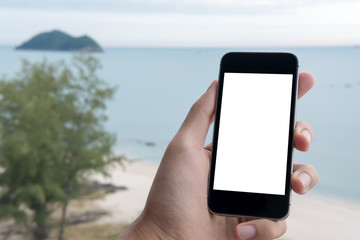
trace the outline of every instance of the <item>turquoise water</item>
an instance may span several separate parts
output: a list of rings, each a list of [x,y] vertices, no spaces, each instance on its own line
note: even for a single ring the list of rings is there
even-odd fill
[[[294,161],[314,164],[320,174],[320,180],[315,192],[336,197],[360,201],[360,159],[358,151],[360,147],[360,109],[358,105],[360,101],[360,79],[358,71],[360,64],[360,48],[352,47],[337,47],[335,48],[270,48],[245,49],[235,48],[222,49],[216,48],[163,49],[147,48],[107,48],[104,53],[95,54],[101,61],[103,65],[100,75],[111,83],[118,86],[118,90],[114,99],[108,105],[108,112],[109,120],[106,124],[107,129],[116,133],[118,140],[114,151],[124,153],[132,159],[149,161],[158,164],[168,143],[179,127],[191,105],[206,89],[213,79],[217,78],[219,61],[222,55],[229,51],[286,51],[295,53],[299,57],[301,71],[310,71],[316,76],[316,83],[313,89],[302,99],[298,103],[297,119],[311,122],[315,132],[315,138],[309,153],[296,152]],[[37,61],[45,57],[51,60],[70,59],[73,54],[66,52],[15,51],[12,47],[0,47],[1,62],[0,67],[0,74],[12,75],[20,66],[20,59],[24,58],[30,61]]]

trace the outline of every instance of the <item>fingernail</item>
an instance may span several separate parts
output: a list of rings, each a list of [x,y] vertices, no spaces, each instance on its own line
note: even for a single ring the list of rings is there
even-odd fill
[[[307,129],[303,129],[301,132],[302,135],[305,136],[308,141],[311,142],[312,138],[312,136],[309,130]]]
[[[304,188],[305,189],[306,189],[310,186],[311,182],[311,178],[309,174],[304,172],[302,173],[301,173],[298,177],[302,184]]]
[[[252,238],[255,237],[256,233],[256,228],[252,225],[246,225],[242,226],[239,226],[237,229],[238,236],[239,236],[241,240],[247,240]]]
[[[213,81],[206,91],[207,92],[214,86],[215,82],[216,81]]]

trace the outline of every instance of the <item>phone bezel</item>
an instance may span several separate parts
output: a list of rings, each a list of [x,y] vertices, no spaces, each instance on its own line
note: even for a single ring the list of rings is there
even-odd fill
[[[224,55],[221,61],[219,75],[219,83],[216,107],[213,137],[212,156],[209,178],[208,207],[210,211],[216,214],[232,216],[253,217],[276,219],[283,219],[288,216],[290,204],[291,182],[293,146],[293,134],[295,123],[295,112],[297,97],[298,67],[298,59],[294,54],[288,53],[264,53],[242,52],[231,52]],[[292,74],[293,76],[289,130],[288,152],[287,159],[286,178],[285,195],[262,194],[258,193],[240,192],[213,190],[215,168],[221,107],[223,88],[224,72],[243,73]]]

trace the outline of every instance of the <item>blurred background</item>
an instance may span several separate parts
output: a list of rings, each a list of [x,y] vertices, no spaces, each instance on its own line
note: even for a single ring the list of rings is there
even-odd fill
[[[130,161],[145,163],[149,175],[136,172],[140,177],[149,176],[144,186],[150,185],[152,177],[167,145],[178,129],[192,104],[206,89],[218,73],[220,58],[228,51],[259,51],[292,52],[299,57],[300,71],[312,72],[316,79],[315,87],[298,102],[297,119],[310,122],[316,135],[308,153],[295,152],[294,161],[312,164],[318,171],[320,178],[318,185],[310,193],[316,203],[306,202],[307,207],[327,206],[325,218],[348,219],[349,222],[337,222],[321,227],[318,234],[313,226],[314,233],[306,239],[338,239],[331,230],[336,225],[344,239],[359,233],[360,197],[360,160],[358,155],[360,130],[360,113],[358,105],[360,101],[360,81],[358,70],[360,63],[360,1],[352,0],[313,1],[211,0],[187,0],[183,1],[157,0],[116,1],[112,0],[63,1],[25,0],[14,1],[4,0],[0,2],[0,77],[3,84],[0,101],[6,101],[5,84],[14,80],[29,81],[35,70],[44,69],[53,64],[54,71],[43,71],[49,75],[59,77],[68,70],[81,79],[93,79],[92,86],[104,90],[115,89],[99,99],[103,106],[90,106],[88,111],[93,113],[103,131],[108,134],[107,151],[95,153],[116,156],[113,162],[126,164]],[[76,75],[79,69],[74,68],[74,56],[79,56],[78,51],[32,50],[14,49],[38,34],[54,30],[61,31],[75,37],[88,36],[100,46],[102,51],[82,51],[80,61],[87,76]],[[0,163],[0,196],[7,196],[7,203],[0,206],[7,217],[0,223],[0,238],[21,239],[22,234],[33,229],[31,210],[21,212],[31,216],[24,220],[14,221],[16,213],[3,210],[11,205],[16,209],[34,209],[20,198],[11,199],[8,191],[9,187],[4,179],[9,166],[8,155],[2,154]],[[121,167],[114,171],[106,170],[109,163],[89,167],[79,173],[75,186],[81,185],[94,171],[96,180],[104,178],[95,174],[109,173],[113,189],[108,193],[104,184],[100,186],[103,192],[94,201],[116,202],[112,207],[124,208],[117,199],[125,199],[124,203],[135,201],[113,192],[133,190],[128,182],[116,181],[114,175],[131,174],[130,170],[124,172]],[[65,239],[82,239],[75,234],[86,226],[94,226],[93,218],[100,231],[110,233],[96,238],[113,239],[121,230],[117,221],[113,223],[105,206],[102,210],[86,218],[83,224],[72,224],[67,219]],[[46,234],[36,239],[58,238],[61,210],[71,200],[80,202],[99,193],[92,182],[89,187],[93,190],[80,195],[66,194],[66,188],[54,201],[44,202],[49,218],[55,219]],[[283,239],[304,239],[298,235],[306,229],[297,229],[296,221],[290,219],[289,233]],[[4,139],[7,126],[8,115],[0,113]],[[83,211],[73,212],[70,207],[67,215],[80,221]],[[125,227],[134,217],[122,219],[121,227]],[[95,61],[103,67],[91,73]],[[82,105],[81,99],[70,103],[77,107]],[[24,68],[21,59],[26,59],[30,66]],[[145,199],[139,198],[139,209],[143,206]],[[66,67],[58,65],[59,61],[66,61]],[[75,91],[73,96],[88,96]],[[102,213],[109,221],[101,222]],[[2,150],[7,146],[1,138]],[[24,157],[22,161],[31,161],[32,158]],[[62,91],[72,91],[70,85]],[[85,83],[83,90],[90,89]],[[37,196],[36,191],[28,196]],[[70,82],[76,80],[69,75]],[[107,117],[107,121],[101,121],[102,117]],[[305,213],[304,218],[313,216]],[[69,118],[65,125],[73,121]],[[211,142],[211,132],[207,140]],[[295,216],[297,207],[293,205]],[[2,111],[10,109],[3,106]],[[141,196],[146,197],[147,190]],[[14,148],[14,152],[22,151]]]

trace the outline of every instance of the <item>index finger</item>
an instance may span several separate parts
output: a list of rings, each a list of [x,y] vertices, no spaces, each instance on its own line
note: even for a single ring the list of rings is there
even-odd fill
[[[314,76],[310,73],[306,72],[303,72],[299,74],[298,91],[298,99],[299,99],[307,92],[313,87],[315,80]]]

